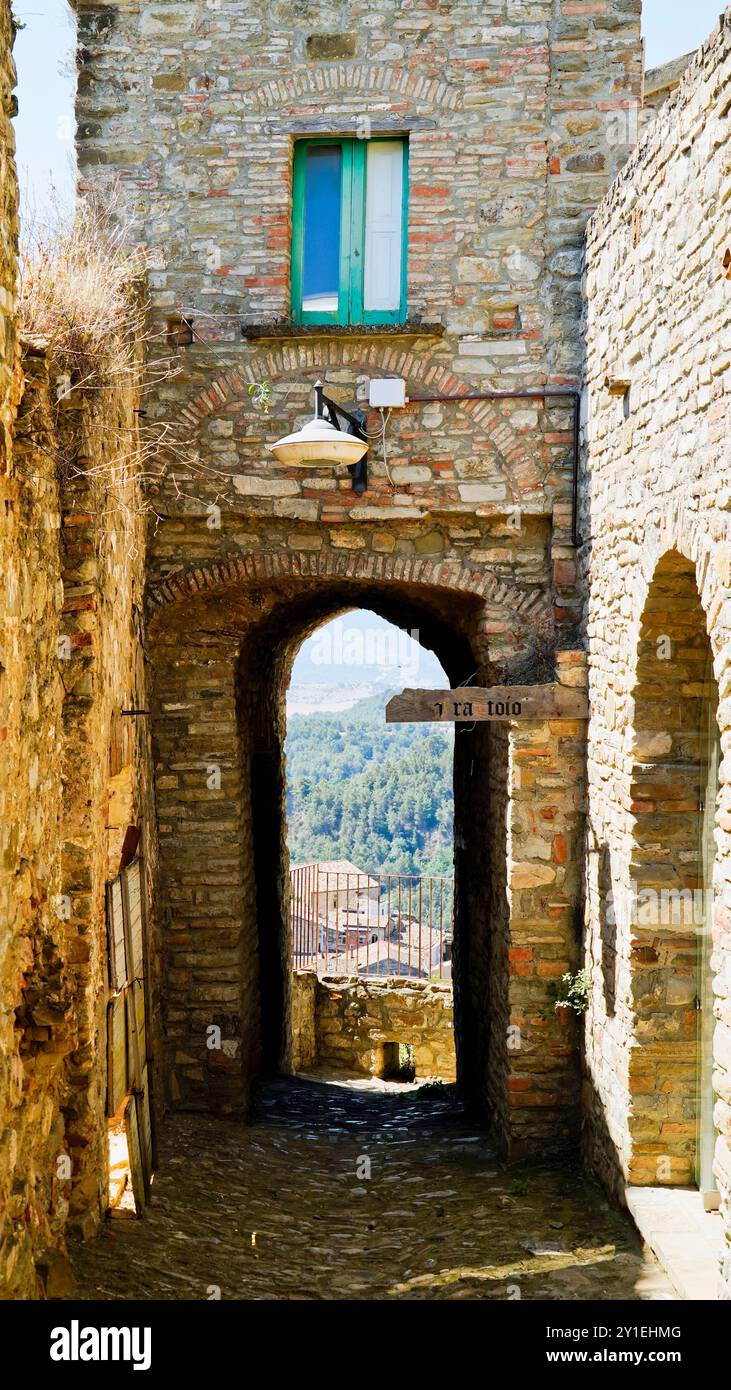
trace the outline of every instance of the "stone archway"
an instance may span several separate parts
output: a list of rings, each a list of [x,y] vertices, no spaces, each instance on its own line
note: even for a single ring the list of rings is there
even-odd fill
[[[234,587],[244,587],[252,602],[258,602],[257,588],[280,581],[335,580],[395,583],[399,585],[416,585],[458,595],[473,595],[482,605],[480,631],[489,635],[493,663],[503,651],[499,638],[504,624],[519,639],[526,639],[536,621],[550,613],[551,602],[542,588],[524,589],[497,579],[491,573],[455,560],[434,560],[373,553],[352,553],[328,549],[317,551],[289,549],[280,551],[251,549],[226,555],[216,560],[179,568],[147,588],[147,603],[152,617],[164,607],[203,593],[219,593]],[[509,655],[514,656],[517,648],[511,643]]]
[[[161,894],[168,962],[166,996],[177,1036],[186,1040],[169,1069],[173,1102],[245,1111],[250,1078],[263,1066],[271,1070],[283,1062],[287,1049],[290,959],[287,900],[288,883],[284,815],[284,698],[294,655],[305,636],[328,617],[352,607],[368,607],[399,626],[418,630],[422,644],[435,650],[452,680],[483,679],[487,670],[483,598],[466,569],[444,566],[444,585],[433,583],[435,565],[392,561],[389,579],[387,561],[355,576],[352,556],[311,557],[292,555],[250,557],[245,584],[238,565],[196,571],[169,583],[150,628],[155,669],[154,737],[162,863]],[[487,738],[477,730],[469,754],[461,741],[457,772],[464,789],[459,799],[466,837],[479,819],[474,801],[488,777],[469,777],[476,757],[486,756]],[[481,854],[466,858],[461,876],[463,900],[471,902],[478,890],[470,886],[473,865],[482,868]],[[221,1048],[202,1047],[208,1027],[221,1029]],[[182,588],[188,597],[173,601]]]
[[[716,717],[718,698],[706,621],[692,563],[674,549],[660,559],[649,584],[640,626],[634,694],[634,734],[629,792],[632,813],[627,913],[630,951],[629,1003],[634,1015],[628,1080],[633,1100],[629,1121],[629,1177],[634,1183],[668,1185],[695,1183],[709,1190],[712,1185],[712,1059],[713,1003],[710,978],[719,732]]]
[[[522,591],[458,564],[323,552],[247,553],[169,577],[151,593],[150,653],[153,664],[153,731],[161,853],[160,910],[165,966],[162,994],[170,1043],[166,1064],[170,1099],[176,1105],[246,1115],[252,1077],[281,1065],[287,1051],[290,960],[284,810],[284,697],[293,656],[304,637],[325,619],[352,607],[369,608],[397,626],[418,630],[421,644],[435,651],[452,683],[489,681],[495,661],[529,648],[534,624],[548,602],[541,593]],[[455,771],[455,1017],[460,1081],[478,1109],[495,1117],[506,1148],[515,1155],[529,1151],[539,1135],[546,1146],[563,1147],[572,1140],[578,1095],[574,1040],[553,1008],[556,981],[576,960],[575,916],[579,882],[582,728],[565,721],[508,728],[477,724],[458,738]]]

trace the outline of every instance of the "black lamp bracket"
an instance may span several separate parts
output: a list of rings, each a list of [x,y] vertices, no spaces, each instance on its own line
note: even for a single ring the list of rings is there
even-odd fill
[[[361,409],[351,413],[325,394],[322,382],[315,382],[316,418],[327,418],[337,429],[342,429],[341,417],[347,424],[343,432],[351,434],[367,443],[367,437],[365,433],[366,415]],[[367,452],[360,461],[347,467],[352,479],[351,485],[354,492],[360,496],[368,487]]]

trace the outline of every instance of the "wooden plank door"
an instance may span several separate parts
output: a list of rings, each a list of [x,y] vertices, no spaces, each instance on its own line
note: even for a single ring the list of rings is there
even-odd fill
[[[124,1111],[134,1198],[139,1215],[150,1199],[154,1157],[154,1139],[150,1098],[150,1074],[147,1058],[147,1004],[145,991],[144,912],[144,890],[141,859],[135,859],[108,885],[107,904],[110,988],[113,992],[107,1010],[107,1112],[110,1117],[116,1115],[127,1097],[128,1102]]]

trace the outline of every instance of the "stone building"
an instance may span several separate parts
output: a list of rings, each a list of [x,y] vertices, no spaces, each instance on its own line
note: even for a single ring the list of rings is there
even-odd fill
[[[454,684],[514,672],[557,634],[562,680],[580,684],[572,507],[581,315],[580,274],[583,227],[628,151],[604,138],[608,117],[636,107],[642,86],[638,3],[615,5],[611,18],[560,3],[363,6],[199,4],[79,6],[79,160],[83,188],[120,188],[134,236],[149,250],[153,319],[177,372],[147,399],[148,414],[180,425],[183,442],[157,492],[147,563],[152,724],[161,858],[156,911],[169,1102],[245,1114],[252,1075],[287,1062],[291,1049],[282,755],[284,692],[294,652],[318,622],[355,603],[415,630],[435,650]],[[455,979],[457,1044],[464,1083],[497,1118],[512,1154],[533,1141],[564,1142],[579,1119],[575,1048],[552,1004],[557,979],[576,963],[583,725],[561,720],[516,731],[477,729],[458,740]],[[367,491],[355,492],[347,473],[282,467],[264,449],[311,414],[315,380],[345,407],[367,402],[370,379],[403,378],[408,400],[369,451]],[[268,415],[248,388],[258,382],[271,389]],[[220,1027],[226,1047],[206,1051],[206,1028]],[[524,1041],[508,1051],[509,1020]],[[366,426],[375,435],[382,421],[374,409]]]
[[[731,644],[728,407],[731,373],[729,84],[731,77],[731,26],[729,14],[687,67],[682,81],[589,224],[586,255],[586,447],[581,481],[580,552],[585,588],[591,712],[588,747],[586,951],[593,984],[586,1036],[586,1096],[591,1160],[610,1185],[697,1185],[710,1201],[718,1190],[728,1233],[731,1190],[731,875],[727,773]],[[724,1264],[727,1290],[731,1271],[728,1245]]]
[[[154,361],[143,404],[130,386],[67,416],[53,405],[42,343],[6,351],[7,477],[18,519],[2,542],[23,583],[5,586],[3,890],[12,927],[0,961],[2,1004],[0,1146],[0,1179],[13,1192],[0,1245],[0,1283],[18,1297],[49,1290],[68,1219],[88,1234],[103,1209],[107,998],[105,883],[126,864],[131,826],[145,863],[148,1042],[158,1104],[246,1117],[253,1079],[297,1061],[302,1000],[292,1001],[284,805],[284,696],[294,653],[316,625],[350,606],[369,607],[433,648],[454,686],[503,680],[583,688],[589,673],[590,723],[577,718],[475,724],[456,739],[454,1023],[460,1084],[496,1127],[508,1157],[577,1147],[582,1120],[586,1157],[614,1191],[695,1183],[729,1209],[729,977],[724,838],[724,615],[729,572],[722,431],[730,248],[724,241],[729,24],[697,56],[630,160],[642,105],[641,1],[499,0],[328,5],[228,1],[78,3],[78,147],[82,190],[109,192],[147,256]],[[134,521],[134,564],[116,568],[107,512],[73,496],[40,460],[29,482],[21,462],[55,430],[71,429],[81,455],[111,448],[113,415],[134,431],[141,407],[171,443],[162,469],[145,485],[150,526]],[[339,405],[364,410],[371,442],[365,491],[344,471],[284,467],[265,448],[308,418],[316,380]],[[586,964],[593,982],[585,1038],[554,1004],[561,976]],[[407,403],[386,416],[368,407],[370,381],[404,381]],[[125,766],[124,835],[108,847],[108,798]],[[7,182],[3,273],[12,288],[14,183]],[[42,663],[38,652],[69,633],[75,667]],[[715,923],[674,921],[698,890]],[[73,1158],[66,1188],[52,1176],[58,1154]],[[28,820],[23,802],[39,785],[48,790]],[[21,736],[19,708],[34,712]]]

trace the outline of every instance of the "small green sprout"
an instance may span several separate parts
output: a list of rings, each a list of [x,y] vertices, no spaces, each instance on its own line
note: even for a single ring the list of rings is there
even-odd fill
[[[564,996],[556,1000],[555,1009],[569,1009],[578,1015],[585,1013],[588,1007],[591,985],[591,979],[588,971],[583,969],[574,974],[568,972],[563,975],[561,982],[564,988]]]
[[[267,382],[254,382],[248,386],[248,393],[252,398],[253,404],[265,414],[269,414],[272,392],[272,386]]]

